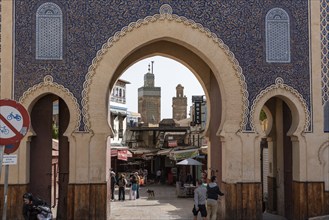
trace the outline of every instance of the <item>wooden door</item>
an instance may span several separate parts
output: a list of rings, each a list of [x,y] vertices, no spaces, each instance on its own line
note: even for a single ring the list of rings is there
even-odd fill
[[[51,204],[51,187],[52,165],[52,128],[53,96],[51,95],[47,95],[38,100],[34,106],[31,113],[31,123],[34,131],[36,135],[32,137],[30,145],[30,175],[29,190],[35,195],[40,197],[44,200],[49,204]]]

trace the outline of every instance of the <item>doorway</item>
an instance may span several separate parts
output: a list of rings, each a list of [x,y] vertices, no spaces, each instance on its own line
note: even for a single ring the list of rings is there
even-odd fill
[[[65,219],[66,214],[68,185],[69,163],[69,143],[67,138],[63,135],[68,126],[70,117],[68,107],[64,101],[59,97],[52,94],[44,96],[37,100],[31,111],[31,124],[35,133],[35,135],[31,138],[30,149],[30,176],[29,189],[34,195],[39,197],[51,205],[54,211],[54,216],[58,219]]]
[[[291,138],[289,135],[289,131],[292,125],[292,114],[290,109],[286,102],[277,97],[273,97],[265,103],[265,107],[267,110],[266,118],[270,118],[271,126],[264,126],[269,129],[266,131],[267,137],[262,139],[261,144],[261,168],[263,195],[263,205],[266,205],[266,211],[286,217],[288,219],[292,219],[292,190],[293,178],[292,143]]]

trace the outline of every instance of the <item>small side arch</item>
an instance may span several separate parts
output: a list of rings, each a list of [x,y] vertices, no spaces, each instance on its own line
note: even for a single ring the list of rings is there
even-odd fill
[[[70,121],[67,129],[63,135],[68,136],[74,132],[79,130],[81,116],[79,106],[77,100],[74,96],[68,89],[63,86],[58,84],[59,83],[53,82],[52,76],[48,75],[44,77],[44,81],[30,88],[20,97],[19,101],[30,113],[34,104],[38,99],[38,97],[52,93],[55,94],[64,100],[68,107],[70,112]]]
[[[318,153],[318,158],[321,165],[323,169],[323,180],[325,184],[325,191],[329,191],[329,141],[325,141],[320,147]]]
[[[282,78],[277,78],[274,84],[268,87],[262,91],[258,95],[253,102],[250,113],[251,123],[251,129],[262,134],[260,125],[257,121],[261,110],[267,101],[271,98],[276,96],[284,100],[289,107],[294,117],[292,119],[292,125],[287,135],[299,134],[303,132],[308,132],[310,125],[310,113],[308,110],[306,102],[303,97],[299,94],[297,90],[285,84]]]

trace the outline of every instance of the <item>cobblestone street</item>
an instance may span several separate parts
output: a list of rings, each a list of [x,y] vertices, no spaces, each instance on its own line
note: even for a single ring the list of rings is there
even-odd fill
[[[134,200],[129,200],[129,189],[126,190],[126,200],[123,202],[118,200],[118,189],[116,189],[115,194],[115,201],[111,203],[111,213],[110,220],[120,220],[124,219],[129,220],[143,220],[147,219],[152,220],[158,220],[177,219],[188,220],[193,219],[192,209],[193,205],[193,198],[177,198],[176,193],[176,189],[174,186],[158,185],[149,185],[151,186],[140,187],[140,199]],[[267,213],[263,213],[263,220],[285,220],[285,218]],[[148,199],[146,191],[148,189],[152,189],[155,193],[155,199]],[[198,220],[201,218],[199,213]]]
[[[118,195],[118,189],[115,193],[115,201],[111,203],[111,220],[127,219],[131,220],[138,219],[190,219],[194,218],[191,211],[193,206],[193,198],[177,198],[175,190],[176,190],[174,186],[150,185],[152,186],[140,187],[140,199],[133,200],[129,200],[129,190],[126,190],[126,199],[124,202],[116,200]],[[152,189],[155,193],[155,199],[148,199],[146,191],[148,189]]]

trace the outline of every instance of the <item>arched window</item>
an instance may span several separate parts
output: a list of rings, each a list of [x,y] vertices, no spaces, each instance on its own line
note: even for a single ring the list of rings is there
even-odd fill
[[[273,63],[290,63],[290,26],[289,17],[286,11],[280,8],[272,8],[266,15],[265,26],[266,36],[266,62]]]
[[[45,60],[61,60],[63,57],[63,19],[62,12],[59,6],[50,2],[42,4],[37,10],[36,15],[36,59]]]

